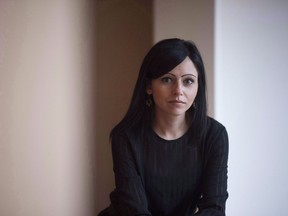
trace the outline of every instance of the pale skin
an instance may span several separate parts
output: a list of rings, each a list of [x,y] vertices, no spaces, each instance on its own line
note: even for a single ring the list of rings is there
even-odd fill
[[[186,112],[192,105],[197,94],[198,88],[198,73],[193,63],[189,57],[186,57],[182,62],[173,69],[159,78],[152,80],[150,85],[146,90],[147,94],[152,95],[155,103],[155,117],[154,121],[153,126],[154,131],[162,138],[167,140],[171,140],[176,139],[180,137],[188,130],[189,126],[186,117]]]

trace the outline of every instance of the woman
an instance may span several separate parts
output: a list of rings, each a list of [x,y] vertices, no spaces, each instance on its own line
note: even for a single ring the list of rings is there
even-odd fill
[[[98,215],[125,216],[143,215],[164,216],[182,216],[186,215],[211,216],[225,216],[225,202],[228,197],[227,186],[228,137],[225,127],[212,118],[208,117],[206,112],[205,73],[203,62],[197,47],[191,42],[175,38],[161,41],[152,47],[144,59],[139,74],[129,109],[122,121],[112,130],[111,135],[112,150],[116,189],[110,194],[111,206],[103,211]]]

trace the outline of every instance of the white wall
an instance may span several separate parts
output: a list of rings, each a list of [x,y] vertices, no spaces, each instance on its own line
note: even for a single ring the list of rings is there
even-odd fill
[[[229,187],[230,197],[227,204],[227,215],[240,216],[256,216],[287,215],[288,185],[288,166],[288,144],[287,140],[288,104],[287,98],[288,90],[288,63],[287,59],[288,41],[288,1],[278,0],[274,1],[264,0],[236,0],[232,1],[224,0],[217,0],[215,9],[216,17],[215,28],[216,32],[215,45],[216,70],[215,79],[215,108],[216,118],[226,125],[230,138],[229,179]]]
[[[0,192],[0,215],[19,216],[66,216],[93,215],[93,197],[91,157],[89,112],[90,88],[90,53],[89,48],[91,36],[87,25],[88,7],[87,2],[58,0],[45,1],[33,0],[14,1],[10,0],[0,0],[0,7]]]

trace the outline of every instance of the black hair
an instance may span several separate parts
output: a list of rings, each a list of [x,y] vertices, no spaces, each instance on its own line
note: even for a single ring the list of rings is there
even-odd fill
[[[198,89],[196,97],[194,101],[196,106],[191,106],[186,113],[189,117],[193,138],[198,139],[202,136],[206,128],[207,111],[206,92],[206,85],[205,70],[202,58],[199,51],[196,46],[192,41],[188,41],[176,38],[162,40],[155,44],[146,55],[142,63],[134,90],[130,105],[126,114],[122,120],[114,127],[110,134],[110,139],[118,132],[134,127],[140,127],[146,125],[150,122],[153,108],[147,106],[146,103],[148,96],[146,92],[148,86],[153,79],[157,79],[170,71],[182,62],[187,57],[189,57],[193,63],[198,73]]]

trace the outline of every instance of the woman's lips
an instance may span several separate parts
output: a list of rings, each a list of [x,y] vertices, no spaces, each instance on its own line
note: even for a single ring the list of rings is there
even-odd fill
[[[178,104],[185,104],[185,102],[180,100],[172,100],[170,101],[169,102],[169,103]]]

